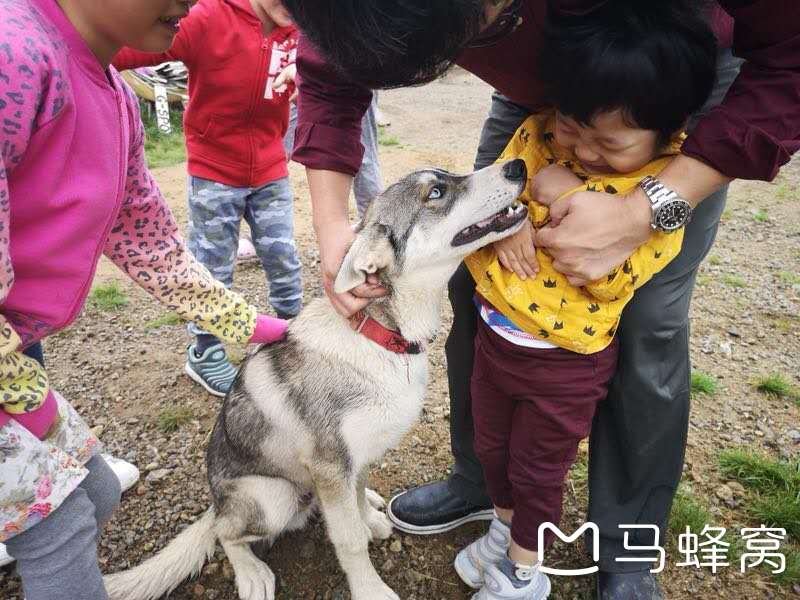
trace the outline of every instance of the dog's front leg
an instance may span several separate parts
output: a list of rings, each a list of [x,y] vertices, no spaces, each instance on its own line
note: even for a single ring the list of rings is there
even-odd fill
[[[317,495],[327,526],[330,538],[336,550],[337,556],[343,570],[347,576],[353,600],[400,600],[396,593],[383,582],[371,562],[368,551],[370,531],[363,519],[359,507],[356,477],[346,478],[330,477],[330,473],[320,473],[315,479]]]
[[[391,536],[393,529],[391,522],[384,512],[380,511],[375,504],[378,499],[382,500],[378,494],[371,490],[367,490],[366,485],[368,480],[369,472],[369,468],[364,468],[357,479],[356,488],[359,511],[364,522],[367,526],[370,532],[370,536],[372,540],[383,540],[387,539]]]

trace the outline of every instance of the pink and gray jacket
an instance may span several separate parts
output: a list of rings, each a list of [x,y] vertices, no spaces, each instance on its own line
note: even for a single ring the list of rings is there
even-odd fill
[[[54,0],[0,0],[0,431],[12,418],[42,439],[57,416],[57,406],[44,371],[37,362],[20,353],[25,347],[71,324],[83,307],[102,253],[166,307],[225,340],[240,343],[269,341],[281,336],[286,324],[260,314],[237,294],[227,290],[187,251],[174,219],[145,163],[143,131],[136,98],[113,68],[103,68]]]

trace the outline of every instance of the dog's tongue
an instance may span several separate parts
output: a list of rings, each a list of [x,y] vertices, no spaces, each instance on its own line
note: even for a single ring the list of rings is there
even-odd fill
[[[489,233],[495,231],[502,231],[517,223],[522,218],[527,214],[527,209],[522,203],[507,207],[485,219],[482,220],[477,223],[466,228],[457,234],[452,243],[454,245],[461,245],[472,242]]]

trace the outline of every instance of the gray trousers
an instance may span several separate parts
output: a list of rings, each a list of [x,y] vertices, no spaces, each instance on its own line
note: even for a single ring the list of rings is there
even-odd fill
[[[618,331],[620,350],[618,370],[611,384],[608,398],[599,404],[590,438],[589,482],[590,494],[588,520],[598,525],[600,533],[600,570],[615,572],[648,570],[650,563],[616,562],[617,557],[650,556],[654,553],[625,551],[620,524],[644,524],[660,526],[662,546],[667,519],[682,472],[688,427],[690,380],[689,341],[689,308],[698,267],[713,244],[727,195],[726,187],[703,201],[687,228],[681,254],[637,292],[624,311]],[[491,505],[485,490],[481,467],[474,453],[470,387],[477,314],[473,302],[474,282],[463,264],[450,281],[448,290],[455,317],[446,345],[451,412],[451,442],[455,463],[448,484],[453,493],[476,504]],[[495,92],[481,136],[475,164],[477,170],[495,161],[529,111]],[[720,101],[738,73],[741,62],[728,51],[719,52],[718,81],[711,98],[689,126]],[[629,546],[654,544],[652,531],[631,530]]]
[[[18,571],[21,577],[26,600],[53,600],[57,599],[82,600],[108,600],[97,558],[97,541],[104,525],[108,522],[119,502],[121,493],[119,481],[102,457],[97,455],[86,464],[89,474],[58,508],[37,525],[10,539],[6,544],[9,555],[16,559]]]

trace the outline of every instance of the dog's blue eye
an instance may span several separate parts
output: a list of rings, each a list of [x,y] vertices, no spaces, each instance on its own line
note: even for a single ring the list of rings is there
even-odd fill
[[[429,200],[435,200],[441,198],[444,194],[444,188],[441,186],[433,186],[430,191],[428,197]]]

